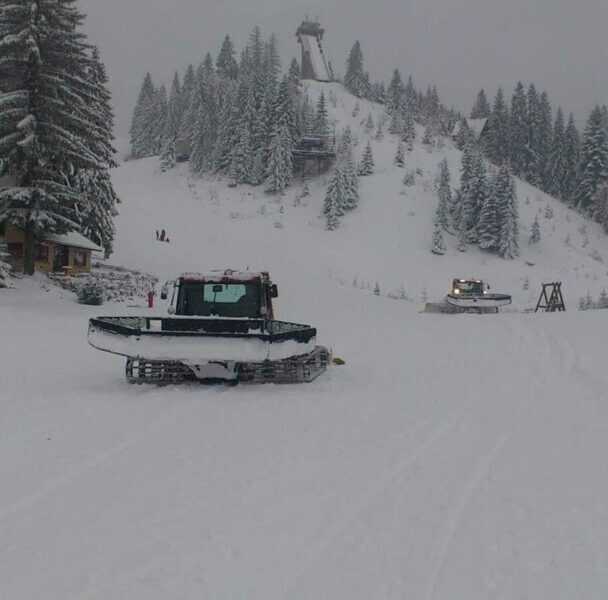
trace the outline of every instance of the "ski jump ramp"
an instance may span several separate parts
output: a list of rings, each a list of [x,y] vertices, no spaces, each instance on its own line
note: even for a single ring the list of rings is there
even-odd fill
[[[309,35],[301,35],[300,40],[302,45],[303,55],[303,61],[305,61],[307,56],[309,58],[312,78],[319,81],[331,81],[332,77],[331,76],[329,67],[319,41],[315,36]]]

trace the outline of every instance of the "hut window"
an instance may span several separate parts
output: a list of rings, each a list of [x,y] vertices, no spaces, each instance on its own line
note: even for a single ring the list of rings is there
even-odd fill
[[[9,253],[10,253],[12,257],[16,259],[20,259],[23,258],[23,244],[19,243],[9,243],[8,245],[7,243]]]
[[[35,260],[41,262],[48,262],[49,258],[49,249],[47,245],[43,244],[37,244],[35,248]]]
[[[79,267],[85,267],[87,263],[87,255],[86,251],[82,250],[75,250],[74,253],[74,266]]]

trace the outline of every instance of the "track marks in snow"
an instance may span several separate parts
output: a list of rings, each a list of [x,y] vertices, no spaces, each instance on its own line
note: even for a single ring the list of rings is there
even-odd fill
[[[409,454],[390,468],[384,471],[376,480],[371,482],[364,493],[360,495],[358,499],[345,508],[342,518],[335,522],[333,526],[328,529],[325,535],[318,540],[316,544],[308,549],[308,557],[301,562],[301,567],[292,579],[292,583],[285,592],[284,597],[292,597],[298,587],[298,583],[328,549],[333,541],[348,530],[350,526],[366,508],[393,483],[395,479],[419,463],[422,457],[459,425],[461,419],[456,419],[434,429],[424,442],[420,444]],[[425,425],[420,425],[413,430],[414,434],[423,429]]]
[[[30,509],[56,491],[101,466],[109,462],[143,441],[149,436],[166,427],[177,422],[177,415],[173,414],[170,418],[164,415],[152,422],[149,427],[138,435],[131,436],[126,440],[102,452],[98,453],[69,472],[48,482],[37,491],[8,506],[0,508],[0,522],[24,510]]]
[[[436,592],[454,539],[467,508],[470,504],[479,488],[485,479],[493,463],[506,444],[510,437],[509,435],[503,435],[492,449],[478,463],[464,490],[449,512],[445,527],[445,532],[439,542],[438,558],[432,573],[426,600],[435,600]]]

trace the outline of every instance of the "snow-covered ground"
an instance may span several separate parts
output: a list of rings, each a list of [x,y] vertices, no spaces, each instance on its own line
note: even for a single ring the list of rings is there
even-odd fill
[[[567,209],[528,186],[520,184],[522,222],[528,227],[541,209],[542,242],[530,250],[522,232],[522,258],[510,262],[472,250],[458,254],[453,240],[442,258],[429,253],[434,199],[430,184],[443,154],[456,170],[459,153],[449,146],[431,153],[417,144],[405,168],[424,170],[416,185],[401,195],[403,171],[391,165],[396,141],[389,135],[373,146],[378,172],[362,181],[362,204],[332,233],[319,220],[324,178],[311,182],[311,196],[295,207],[296,185],[280,203],[257,188],[227,188],[221,181],[192,181],[185,166],[161,175],[155,159],[125,163],[114,176],[123,201],[113,262],[168,278],[182,271],[216,268],[267,268],[279,286],[278,317],[317,326],[320,340],[346,361],[311,384],[297,386],[169,387],[128,386],[123,377],[123,359],[91,350],[86,343],[87,318],[96,314],[162,312],[111,304],[98,308],[77,305],[70,293],[53,288],[43,291],[40,280],[18,281],[18,288],[0,294],[0,598],[14,600],[201,599],[484,599],[491,598],[604,599],[608,585],[608,406],[608,374],[605,368],[606,311],[574,311],[578,296],[607,287],[608,238]],[[440,299],[453,276],[484,276],[496,290],[515,294],[514,310],[496,316],[420,314],[421,296]],[[535,304],[540,281],[563,280],[568,313],[538,314],[520,312]],[[330,84],[337,97],[334,117],[357,126],[361,151],[366,137],[359,124],[373,108],[362,102],[359,117],[350,117],[355,100]],[[412,301],[394,300],[385,295],[403,285]],[[168,231],[171,243],[155,242],[156,228]],[[378,282],[382,296],[360,288]],[[543,218],[547,204],[554,210],[553,219]]]

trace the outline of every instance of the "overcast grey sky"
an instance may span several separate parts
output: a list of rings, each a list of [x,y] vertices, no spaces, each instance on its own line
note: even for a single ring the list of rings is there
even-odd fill
[[[215,56],[225,34],[230,33],[239,49],[255,24],[260,25],[265,34],[277,33],[285,63],[298,53],[294,32],[305,15],[319,18],[326,29],[326,50],[338,72],[343,73],[346,56],[355,39],[361,41],[367,68],[374,79],[388,79],[394,67],[399,67],[404,77],[411,73],[420,87],[436,82],[444,102],[469,110],[476,93],[483,86],[492,97],[498,85],[504,85],[509,98],[516,80],[533,81],[542,89],[547,89],[554,103],[575,112],[580,121],[594,103],[608,103],[608,0],[324,0],[87,0],[81,0],[82,9],[88,16],[86,28],[93,42],[99,45],[111,79],[120,135],[127,131],[131,111],[145,72],[149,70],[156,81],[169,83],[174,68],[184,69],[189,62],[198,63],[208,50]]]

